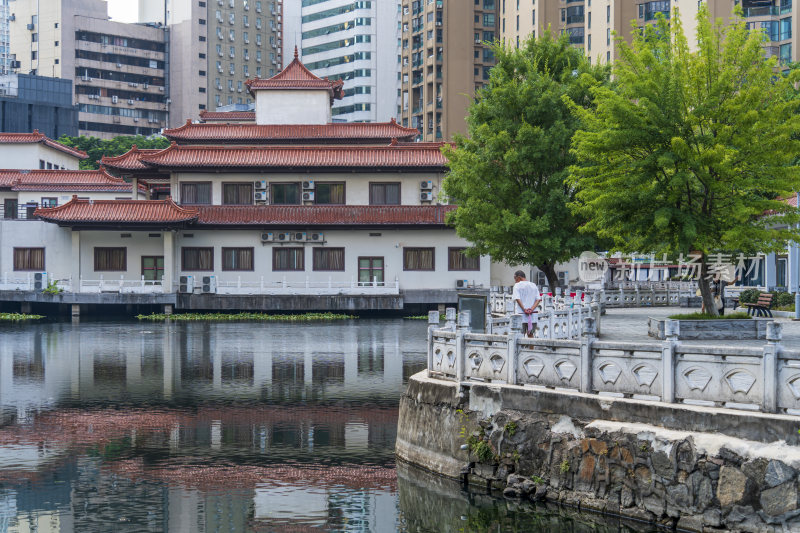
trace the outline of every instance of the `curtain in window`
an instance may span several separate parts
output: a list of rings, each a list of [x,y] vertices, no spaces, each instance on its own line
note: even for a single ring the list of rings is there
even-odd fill
[[[300,271],[304,270],[304,248],[275,248],[273,251],[273,270],[278,271]]]
[[[404,270],[434,270],[434,248],[404,248]]]
[[[313,270],[318,271],[345,271],[344,260],[344,248],[321,248],[313,248]]]
[[[456,271],[461,270],[480,270],[480,257],[469,257],[465,255],[465,248],[450,248],[448,252],[448,269]]]
[[[253,248],[222,248],[222,258],[223,262],[222,267],[223,270],[238,271],[250,271],[254,270],[253,253]]]
[[[34,270],[39,271],[44,270],[44,248],[14,248],[13,254],[14,252],[13,260],[14,270]]]
[[[342,183],[317,183],[316,195],[316,199],[315,203],[320,204],[345,204],[345,185]]]
[[[300,204],[300,183],[287,183],[285,184],[270,184],[270,203],[276,205],[293,205]]]
[[[400,205],[400,183],[374,183],[370,185],[370,194],[371,204],[378,205]]]
[[[182,269],[186,271],[209,271],[213,270],[213,248],[182,248]]]
[[[96,247],[94,250],[94,271],[127,271],[126,260],[126,248],[104,248]]]
[[[233,184],[223,184],[223,204],[234,205],[248,205],[253,203],[253,184],[247,183],[237,183]]]
[[[211,183],[181,183],[181,203],[186,204],[211,204]]]

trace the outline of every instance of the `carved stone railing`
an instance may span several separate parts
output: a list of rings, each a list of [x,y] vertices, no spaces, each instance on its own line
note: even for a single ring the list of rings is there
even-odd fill
[[[598,304],[605,308],[628,307],[679,306],[681,298],[695,296],[695,290],[689,290],[684,286],[676,286],[669,288],[625,288],[588,292],[576,291],[574,296],[562,296],[559,288],[552,298],[555,308],[573,305],[579,301]],[[501,312],[507,309],[512,299],[510,294],[503,292],[492,292],[490,296],[490,306],[493,312]]]
[[[585,316],[580,339],[526,338],[519,334],[475,334],[468,329],[469,320],[460,314],[455,328],[440,328],[438,313],[429,317],[428,344],[428,377],[464,382],[494,382],[574,390],[578,392],[665,402],[730,407],[800,415],[800,350],[787,348],[781,345],[782,332],[780,323],[769,323],[766,344],[760,347],[691,345],[677,341],[679,322],[668,320],[666,325],[667,339],[661,343],[599,341],[595,335],[594,316]]]

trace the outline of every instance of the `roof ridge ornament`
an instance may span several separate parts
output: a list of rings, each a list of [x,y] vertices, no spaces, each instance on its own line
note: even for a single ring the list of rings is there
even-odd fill
[[[298,49],[297,45],[295,45],[294,50],[294,59],[297,60],[298,58]]]

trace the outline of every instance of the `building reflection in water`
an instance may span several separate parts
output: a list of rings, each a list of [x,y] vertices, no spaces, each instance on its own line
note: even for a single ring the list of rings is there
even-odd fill
[[[186,324],[94,323],[3,326],[0,347],[0,531],[108,531],[111,524],[118,531],[224,531],[332,529],[346,531],[396,531],[399,525],[393,453],[398,403],[406,377],[425,366],[424,324],[395,320],[359,321],[342,324]]]

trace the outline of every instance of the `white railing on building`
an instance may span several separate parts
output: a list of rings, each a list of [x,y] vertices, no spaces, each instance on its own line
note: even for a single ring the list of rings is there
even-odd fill
[[[280,280],[274,280],[266,279],[262,276],[258,281],[245,281],[239,276],[235,278],[217,278],[215,282],[215,294],[238,295],[398,295],[400,291],[398,280],[384,282],[380,282],[375,279],[370,282],[359,282],[354,278],[347,282],[335,281],[330,277],[325,281],[312,280],[308,277],[303,281],[288,281],[285,277]]]
[[[760,347],[732,346],[699,346],[678,342],[679,322],[670,320],[666,323],[667,339],[661,343],[600,341],[596,338],[594,316],[584,316],[580,339],[526,338],[514,330],[506,335],[472,333],[469,328],[469,317],[459,314],[457,326],[440,327],[438,313],[431,313],[429,320],[427,370],[429,377],[459,382],[466,385],[476,382],[496,382],[517,385],[567,389],[583,393],[666,402],[728,407],[800,415],[800,350],[781,346],[781,323],[768,323],[766,344]]]

